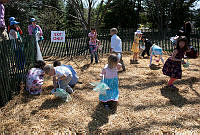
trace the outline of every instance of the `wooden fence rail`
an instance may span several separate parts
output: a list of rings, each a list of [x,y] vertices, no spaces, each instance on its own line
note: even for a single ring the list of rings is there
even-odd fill
[[[51,56],[66,57],[64,56],[72,57],[80,55],[85,55],[89,53],[88,46],[88,42],[89,40],[87,35],[89,31],[78,31],[76,32],[66,31],[66,42],[64,43],[51,43],[50,38],[50,33],[46,33],[45,35],[45,39],[42,44],[42,52],[43,56]],[[161,34],[166,36],[165,37],[161,37],[159,32],[151,32],[147,31],[142,33],[154,43],[158,45],[163,48],[164,51],[172,51],[174,47],[173,48],[172,44],[170,40],[170,37],[175,36],[174,32],[169,32],[166,34]],[[122,40],[122,47],[123,51],[130,51],[133,42],[134,36],[134,31],[136,30],[128,30],[121,29],[123,30],[119,30],[119,34],[118,34]],[[102,54],[109,53],[110,51],[110,41],[111,37],[109,34],[109,30],[102,30],[98,32],[98,38],[102,44],[103,45],[103,49],[98,53]],[[199,42],[200,40],[200,36],[198,31],[195,31],[191,36],[191,45],[195,47],[196,48],[199,53],[200,51],[200,46]]]

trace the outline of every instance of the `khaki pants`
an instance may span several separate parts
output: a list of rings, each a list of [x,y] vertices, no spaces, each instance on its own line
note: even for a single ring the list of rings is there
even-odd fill
[[[4,31],[0,30],[0,41],[7,40],[9,40],[9,38],[6,30],[2,30]]]
[[[67,93],[71,94],[73,93],[73,89],[69,86],[69,83],[72,79],[72,75],[68,75],[66,79],[65,80],[61,80],[58,82],[59,88],[66,90],[66,92],[69,92]]]

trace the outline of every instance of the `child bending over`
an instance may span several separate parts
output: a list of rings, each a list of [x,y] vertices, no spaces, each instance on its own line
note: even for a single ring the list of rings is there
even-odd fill
[[[66,67],[71,71],[72,75],[72,79],[69,83],[70,86],[73,87],[78,83],[78,81],[79,77],[78,77],[76,72],[71,65],[61,65],[61,62],[59,61],[54,61],[53,65],[54,67],[61,66],[65,66]]]
[[[60,66],[54,67],[50,65],[48,65],[44,67],[44,70],[45,74],[50,75],[48,76],[53,76],[53,81],[54,89],[56,89],[58,87],[65,90],[70,94],[74,93],[73,92],[73,90],[69,85],[69,83],[72,79],[72,73],[68,68],[64,66]]]
[[[153,59],[153,55],[154,56],[158,55],[158,59],[155,61],[158,62],[161,60],[164,65],[164,59],[162,58],[163,52],[162,53],[162,48],[154,44],[150,49],[151,54],[150,59],[150,65],[149,66],[151,67]]]

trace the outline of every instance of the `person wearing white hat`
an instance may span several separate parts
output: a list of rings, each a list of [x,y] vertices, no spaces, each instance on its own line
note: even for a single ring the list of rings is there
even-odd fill
[[[131,49],[133,53],[133,59],[131,60],[130,61],[131,64],[136,62],[137,64],[138,62],[137,63],[138,57],[138,55],[140,50],[139,47],[139,41],[141,40],[142,36],[141,30],[137,30],[134,35],[134,41],[132,47],[132,49]]]

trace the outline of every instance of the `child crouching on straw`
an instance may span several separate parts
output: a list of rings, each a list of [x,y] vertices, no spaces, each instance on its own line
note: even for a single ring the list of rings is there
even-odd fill
[[[69,84],[72,79],[72,73],[68,68],[64,66],[60,66],[54,67],[50,65],[48,65],[44,67],[44,70],[45,74],[50,75],[48,76],[52,76],[54,77],[53,82],[55,91],[57,87],[61,88],[61,89],[65,90],[70,94],[74,93],[73,92],[73,90],[69,85]]]

